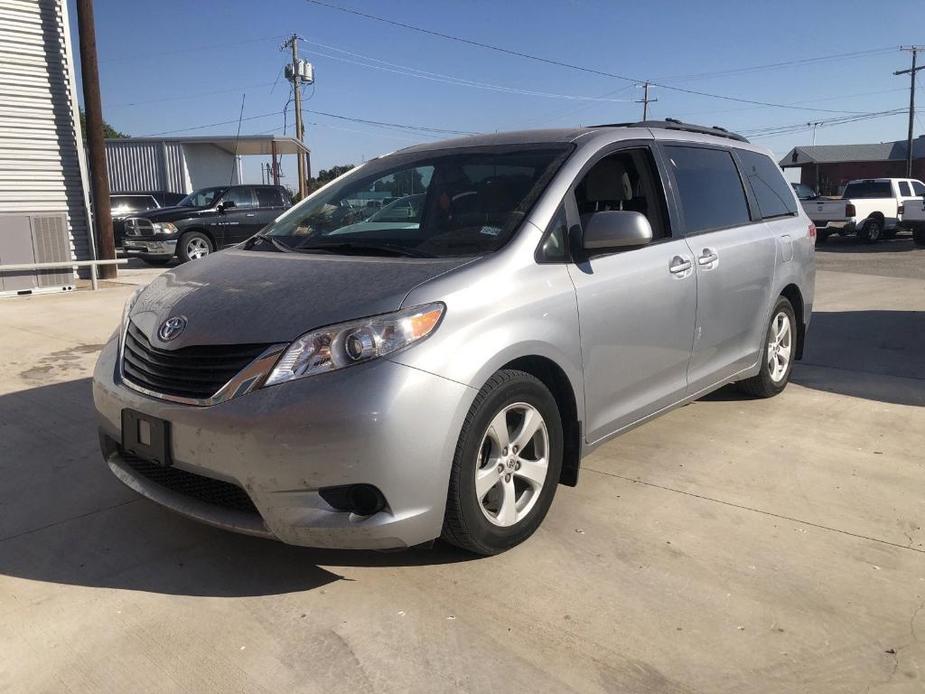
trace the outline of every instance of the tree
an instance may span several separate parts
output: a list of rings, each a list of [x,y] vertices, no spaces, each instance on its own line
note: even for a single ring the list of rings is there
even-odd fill
[[[347,165],[336,165],[328,169],[321,169],[316,177],[311,178],[309,187],[311,191],[315,190],[343,174],[355,168],[355,165],[351,164]]]
[[[104,120],[103,123],[104,137],[108,139],[117,139],[128,138],[130,136],[117,130]],[[86,140],[86,134],[87,130],[85,112],[81,109],[79,113],[81,128],[84,140]]]

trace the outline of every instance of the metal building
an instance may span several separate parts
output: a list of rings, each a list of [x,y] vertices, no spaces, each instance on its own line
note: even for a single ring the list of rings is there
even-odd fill
[[[137,137],[106,140],[106,154],[110,189],[113,194],[153,190],[186,194],[203,187],[242,183],[240,156],[267,156],[277,160],[279,156],[309,151],[294,138],[268,135],[227,136],[173,137]]]
[[[0,265],[92,259],[96,253],[90,229],[87,176],[77,104],[74,65],[67,13],[67,0],[0,0]],[[43,271],[17,274],[0,273],[0,293],[15,291],[20,285],[43,287],[72,281],[73,273]]]

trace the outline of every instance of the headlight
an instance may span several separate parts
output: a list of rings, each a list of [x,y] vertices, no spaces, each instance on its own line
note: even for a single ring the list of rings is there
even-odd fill
[[[130,313],[139,295],[146,288],[142,286],[135,289],[124,305],[121,324],[119,330],[119,346],[121,351],[122,342],[128,325]]]
[[[154,233],[172,234],[177,232],[177,228],[174,224],[167,222],[157,223],[152,224]]]
[[[445,310],[444,303],[435,303],[396,312],[327,327],[305,334],[293,342],[283,354],[264,384],[268,386],[337,369],[378,358],[400,350],[430,335],[438,326]]]

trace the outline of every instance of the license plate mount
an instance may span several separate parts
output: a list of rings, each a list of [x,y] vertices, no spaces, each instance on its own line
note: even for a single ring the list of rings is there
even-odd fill
[[[170,425],[168,421],[147,415],[131,409],[122,409],[122,447],[124,451],[143,459],[164,467],[170,466],[172,462],[170,455]]]

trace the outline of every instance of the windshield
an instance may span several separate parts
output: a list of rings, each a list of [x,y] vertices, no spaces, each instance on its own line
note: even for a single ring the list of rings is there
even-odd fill
[[[889,181],[859,181],[848,184],[843,194],[843,199],[856,198],[854,199],[875,198],[889,198],[893,197],[891,187]]]
[[[188,195],[177,203],[178,206],[195,207],[210,207],[216,199],[227,189],[223,187],[211,187],[198,190]]]
[[[815,191],[810,187],[804,184],[798,183],[792,184],[799,200],[811,200],[818,197]]]
[[[308,252],[324,252],[408,255],[430,257],[473,256],[492,252],[507,242],[571,148],[566,145],[555,144],[538,147],[508,147],[443,153],[397,154],[372,162],[307,201],[265,229],[264,234],[292,249]]]

